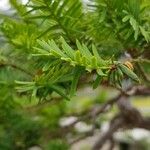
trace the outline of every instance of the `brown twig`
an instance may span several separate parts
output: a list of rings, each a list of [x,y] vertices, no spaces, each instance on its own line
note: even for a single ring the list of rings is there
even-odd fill
[[[97,109],[95,109],[95,106],[87,115],[79,117],[78,119],[68,126],[71,127],[73,126],[80,121],[87,120],[88,119],[92,119],[96,117],[100,114],[105,112],[109,110],[107,109],[110,109],[113,104],[117,101],[120,96],[120,95],[108,101]]]
[[[113,133],[119,129],[124,123],[124,121],[121,117],[120,119],[120,116],[116,116],[118,117],[114,117],[111,122],[110,125],[109,129],[108,130],[108,131],[98,138],[98,139],[94,145],[92,149],[93,150],[100,150],[103,146],[106,141],[112,137]]]
[[[126,123],[128,127],[138,127],[143,128],[149,130],[150,130],[150,119],[148,118],[144,118],[140,112],[134,107],[131,104],[127,97],[123,96],[119,99],[118,103],[118,107],[120,110],[121,115],[124,119],[124,120]]]
[[[115,142],[113,137],[112,137],[109,139],[110,145],[108,150],[113,150],[115,146]]]
[[[9,66],[20,71],[25,73],[30,76],[32,76],[34,75],[30,72],[26,70],[21,67],[14,64],[8,63],[2,63],[1,62],[0,67],[5,67]]]
[[[143,128],[149,130],[150,130],[150,118],[144,118],[140,112],[130,104],[129,100],[127,95],[121,95],[117,102],[119,110],[120,108],[120,113],[114,117],[110,123],[110,127],[109,127],[108,131],[101,136],[100,137],[96,142],[93,147],[93,150],[99,150],[103,146],[106,141],[112,137],[114,132],[118,130],[119,128],[123,128],[127,129],[136,127]],[[139,87],[135,90],[134,88],[134,93],[132,93],[132,95],[139,94],[143,94],[142,92],[138,93]]]
[[[69,143],[70,146],[84,139],[93,135],[94,131],[94,128],[93,130],[88,132],[83,135],[82,135],[79,137],[73,140]]]
[[[148,87],[138,86],[134,86],[136,87],[131,87],[126,90],[127,91],[122,91],[120,94],[113,98],[109,100],[101,106],[98,107],[100,108],[95,108],[95,107],[87,114],[84,116],[79,117],[78,119],[71,124],[70,123],[69,127],[73,127],[74,125],[80,121],[87,120],[87,119],[91,119],[95,118],[102,113],[107,112],[113,105],[115,103],[124,95],[127,96],[144,95],[145,97],[145,95],[149,96],[150,94],[150,88]]]

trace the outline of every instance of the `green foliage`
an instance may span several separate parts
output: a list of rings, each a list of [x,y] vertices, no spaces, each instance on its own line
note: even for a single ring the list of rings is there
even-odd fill
[[[34,111],[35,108],[36,110],[36,106],[32,106],[30,102],[27,103],[22,105],[21,101],[28,101],[27,97],[26,96],[24,100],[22,96],[15,95],[13,90],[12,93],[6,94],[7,90],[8,87],[3,88],[2,90],[1,88],[0,97],[1,97],[0,104],[0,148],[4,150],[8,150],[12,149],[19,150],[25,150],[31,147],[36,145],[40,145],[46,149],[47,148],[48,149],[52,147],[57,148],[61,148],[67,149],[67,145],[63,145],[66,144],[62,141],[58,140],[57,139],[59,136],[59,130],[58,133],[58,137],[56,138],[55,135],[59,127],[58,123],[60,118],[65,112],[65,104],[63,100],[59,103],[52,106],[43,107]],[[47,142],[45,147],[45,134],[52,135],[54,135],[52,142],[48,143]]]
[[[67,0],[58,0],[52,1],[40,0],[31,0],[32,4],[29,3],[26,7],[31,9],[29,11],[25,13],[25,18],[31,20],[37,20],[38,23],[42,30],[38,37],[43,37],[41,36],[45,35],[49,37],[57,37],[62,34],[68,37],[71,41],[76,37],[75,35],[78,34],[77,32],[81,33],[80,32],[80,28],[77,26],[80,24],[82,16],[82,5],[80,1],[80,0],[69,1]],[[69,36],[74,34],[75,37],[71,36],[73,37]],[[30,15],[33,13],[34,13],[34,15]],[[42,23],[41,21],[42,19]]]
[[[85,71],[86,70],[90,72],[95,69],[99,74],[98,69],[107,69],[107,66],[111,64],[111,61],[109,60],[104,60],[98,55],[100,54],[95,53],[97,50],[93,45],[95,52],[91,53],[89,49],[88,49],[86,45],[83,44],[81,45],[78,40],[77,42],[78,50],[74,50],[67,44],[63,38],[61,38],[62,50],[59,49],[59,48],[53,40],[49,41],[47,43],[43,41],[39,41],[40,46],[42,47],[41,49],[37,48],[34,48],[40,53],[36,55],[35,53],[34,56],[39,56],[39,54],[41,55],[46,55],[58,58],[62,60],[63,61],[69,62],[73,67],[76,66],[76,65],[85,67]]]
[[[108,76],[109,81],[118,88],[120,86],[121,89],[121,81],[123,78],[123,73],[130,77],[132,79],[138,82],[139,82],[139,80],[137,76],[129,69],[124,65],[119,63],[120,62],[114,62],[111,60],[105,60],[101,58],[97,51],[96,46],[92,45],[92,54],[90,51],[87,47],[86,45],[82,44],[78,41],[77,42],[77,46],[78,50],[74,50],[67,44],[65,40],[61,36],[60,42],[61,40],[61,43],[62,51],[53,40],[47,42],[43,41],[38,41],[38,42],[41,47],[42,48],[36,47],[35,46],[35,50],[39,53],[37,54],[33,54],[33,56],[41,57],[46,56],[53,60],[54,61],[49,63],[51,64],[45,64],[47,65],[43,67],[43,73],[38,77],[36,77],[34,82],[18,82],[18,81],[15,83],[22,85],[21,87],[17,87],[17,89],[21,92],[30,91],[28,90],[33,90],[33,94],[31,95],[36,95],[37,90],[46,86],[48,90],[47,93],[51,93],[51,90],[54,91],[65,98],[69,100],[69,97],[65,96],[65,94],[63,88],[59,83],[59,79],[64,78],[64,74],[65,75],[73,71],[72,76],[73,76],[72,81],[72,83],[70,89],[70,96],[73,96],[76,90],[77,84],[81,74],[84,70],[89,72],[96,71],[97,75],[98,75],[102,78]],[[94,84],[94,88],[98,86]],[[65,63],[63,67],[62,63]],[[114,68],[113,72],[112,70],[113,66]],[[96,81],[94,82],[97,82],[97,78]],[[72,68],[69,67],[72,66]]]
[[[20,149],[24,150],[29,147],[35,145],[39,143],[40,134],[40,124],[37,122],[32,120],[32,118],[29,118],[25,113],[21,112],[21,109],[19,104],[15,102],[11,96],[7,97],[6,97],[0,101],[0,123],[1,123],[0,128],[0,145],[1,149],[6,150],[13,149],[20,150]]]
[[[99,89],[99,84],[108,86],[121,90],[125,89],[123,84],[128,78],[132,79],[130,83],[134,86],[136,84],[149,84],[148,79],[145,77],[149,75],[149,61],[150,55],[149,51],[150,45],[150,0],[91,0],[86,4],[81,0],[29,0],[24,6],[21,1],[14,0],[10,0],[11,8],[11,13],[0,12],[0,89],[0,109],[0,119],[2,123],[0,127],[0,147],[5,147],[2,149],[26,149],[32,145],[37,144],[41,133],[39,133],[41,123],[43,123],[41,127],[45,129],[47,133],[56,134],[58,127],[58,122],[60,118],[67,110],[63,99],[69,100],[76,95],[76,91],[80,88],[88,85],[94,89]],[[25,114],[21,114],[20,106],[14,102],[18,99],[22,100],[22,97],[37,102],[42,105],[46,102],[53,103],[51,102],[59,100],[63,103],[41,109],[38,110],[39,123],[37,123],[30,117]],[[47,149],[67,149],[59,139],[54,136]],[[81,103],[88,109],[94,102],[85,100]],[[105,95],[101,94],[101,100],[95,100],[101,103],[105,102]],[[125,65],[125,61],[129,61],[133,66],[133,70],[129,67]],[[130,55],[131,59],[126,60],[126,53]],[[79,110],[73,109],[73,113],[76,111],[83,112]]]
[[[132,0],[126,1],[112,0],[104,1],[106,0],[99,1],[97,0],[95,5],[89,6],[95,11],[96,9],[96,13],[95,13],[90,17],[93,19],[91,19],[94,24],[94,26],[90,26],[90,36],[94,35],[95,40],[98,42],[100,47],[101,47],[107,51],[111,48],[112,49],[116,49],[114,53],[117,53],[118,49],[126,49],[130,47],[137,47],[141,49],[144,43],[145,45],[145,41],[149,42],[150,38],[149,29],[149,15],[145,12],[149,12],[150,4],[148,0]]]
[[[31,70],[31,79],[24,78],[24,81],[16,81],[17,85],[16,89],[20,92],[31,92],[33,97],[37,97],[41,100],[49,98],[54,92],[69,100],[69,97],[74,95],[81,77],[89,73],[96,74],[97,77],[93,86],[95,88],[104,80],[108,80],[109,84],[122,89],[122,80],[124,80],[125,75],[136,81],[139,81],[138,77],[129,69],[116,59],[124,53],[126,49],[137,49],[137,55],[144,51],[144,47],[148,45],[150,37],[149,32],[149,23],[148,15],[150,3],[146,0],[130,1],[125,1],[121,2],[118,0],[99,1],[95,0],[92,5],[87,6],[82,6],[82,2],[78,0],[73,1],[61,0],[48,1],[42,0],[38,1],[34,0],[29,1],[25,6],[15,0],[11,0],[12,8],[15,8],[15,17],[3,15],[1,26],[1,32],[4,38],[4,45],[8,44],[8,52],[14,55],[13,59],[18,56],[22,56],[17,63],[18,65],[22,65],[22,61],[28,61],[26,69]],[[7,67],[10,58],[6,58],[4,62]],[[2,49],[2,57],[6,56]],[[15,65],[11,65],[11,67],[17,68]],[[114,52],[115,56],[111,57]],[[85,11],[84,7],[88,10]]]
[[[61,102],[60,102],[56,105],[52,105],[49,107],[47,107],[43,108],[38,111],[39,115],[40,119],[41,117],[40,121],[45,128],[49,128],[47,129],[50,130],[51,135],[52,133],[57,131],[59,127],[59,120],[64,113],[65,113],[66,105],[62,100]]]
[[[28,24],[15,20],[9,19],[11,18],[6,18],[4,22],[1,25],[1,29],[4,34],[4,36],[8,39],[11,44],[15,46],[15,48],[24,50],[24,52],[26,51],[30,51],[31,48],[35,45],[35,41],[37,34],[38,34],[36,29],[37,27],[36,25],[32,24]]]
[[[120,71],[121,71],[127,75],[132,79],[138,82],[139,82],[139,80],[136,74],[133,73],[129,68],[124,65],[121,65],[120,63],[119,68],[120,66]]]

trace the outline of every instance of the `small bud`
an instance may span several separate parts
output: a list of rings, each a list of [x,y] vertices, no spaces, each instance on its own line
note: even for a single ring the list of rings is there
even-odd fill
[[[134,69],[132,64],[130,63],[132,62],[127,61],[123,64],[125,65],[131,70],[133,70]]]

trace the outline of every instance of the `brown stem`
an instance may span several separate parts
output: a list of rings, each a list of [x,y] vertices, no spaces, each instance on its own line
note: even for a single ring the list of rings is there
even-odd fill
[[[119,117],[114,118],[112,121],[111,120],[110,126],[107,132],[101,136],[99,138],[94,145],[92,149],[93,150],[100,150],[103,146],[107,140],[111,138],[114,132],[118,130],[123,124],[123,119]]]
[[[115,146],[115,142],[112,136],[109,140],[110,141],[110,145],[108,150],[113,150]]]
[[[94,130],[91,131],[75,139],[68,144],[71,145],[72,145],[84,139],[93,135],[93,132]]]
[[[149,130],[150,130],[150,118],[144,118],[140,112],[135,108],[133,107],[128,99],[129,95],[122,95],[121,93],[119,97],[118,95],[117,103],[120,110],[120,113],[114,117],[114,119],[110,122],[110,126],[107,132],[102,135],[96,142],[93,147],[93,150],[100,150],[103,146],[106,141],[112,137],[113,137],[113,133],[117,131],[119,128],[123,128],[123,127],[127,129],[127,128],[131,128],[136,127],[143,128]],[[145,88],[134,87],[134,90],[132,91],[132,95],[139,94],[139,95],[144,93],[142,91],[146,92],[145,91]],[[138,91],[141,89],[141,90],[139,93]],[[130,94],[131,96],[131,93]]]
[[[22,68],[21,67],[14,64],[8,63],[2,63],[1,62],[0,67],[5,67],[9,66],[20,71],[25,73],[29,75],[29,76],[33,76],[34,75],[30,72]]]

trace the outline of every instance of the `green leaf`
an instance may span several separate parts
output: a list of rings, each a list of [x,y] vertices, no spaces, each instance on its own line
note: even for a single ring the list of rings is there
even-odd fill
[[[131,16],[130,15],[126,15],[122,20],[124,22],[128,21],[129,20]]]
[[[34,88],[32,93],[32,97],[36,97],[38,88]]]
[[[98,75],[97,76],[93,84],[93,89],[96,89],[101,82],[103,78],[102,76]]]
[[[66,54],[67,55],[72,59],[74,59],[74,53],[75,53],[73,49],[67,44],[63,37],[61,37],[60,40],[62,43],[62,47]]]
[[[55,32],[53,31],[60,29],[60,27],[57,23],[56,25],[54,25],[50,27],[40,34],[37,38],[39,38],[47,34],[51,31]]]
[[[47,63],[43,66],[42,71],[47,71],[51,66],[51,64],[49,62]]]
[[[140,25],[140,30],[146,41],[149,42],[150,40],[150,34],[147,33],[149,32],[146,32],[144,28],[141,26]]]
[[[47,50],[36,47],[32,47],[41,54],[45,55],[46,53],[46,55],[50,54]]]
[[[121,79],[123,79],[123,73],[119,67],[118,66],[117,71]]]
[[[134,30],[138,29],[137,28],[137,24],[136,20],[132,17],[130,19],[130,23]]]
[[[48,41],[49,46],[50,44],[51,50],[51,51],[55,51],[56,53],[62,57],[66,57],[66,56],[59,48],[56,44],[54,40],[49,40],[51,41]]]
[[[27,86],[19,87],[19,86],[15,88],[17,91],[23,93],[21,92],[25,92],[32,91],[34,88],[34,86]]]
[[[31,82],[23,81],[19,81],[15,80],[16,85],[17,84],[24,85],[35,85],[35,82]]]
[[[76,44],[78,49],[79,49],[81,52],[83,48],[82,47],[82,46],[78,40],[76,40]]]
[[[140,0],[128,0],[128,3],[131,14],[137,19],[138,19],[140,12]]]
[[[77,46],[83,57],[85,57],[88,64],[92,63],[90,61],[92,56],[89,51],[87,47],[84,45],[84,48],[83,45],[82,46],[78,40],[76,40],[76,42]]]
[[[92,51],[95,57],[96,57],[97,63],[98,66],[102,66],[106,64],[105,62],[100,56],[95,46],[92,44]]]
[[[102,58],[100,57],[98,52],[95,46],[95,45],[92,44],[92,50],[94,55],[97,59],[98,60]]]
[[[85,67],[87,65],[87,61],[85,56],[83,56],[81,61],[81,65],[82,63]]]
[[[107,13],[107,11],[104,7],[103,10],[101,13],[101,15],[99,19],[99,23],[101,23],[105,20]]]
[[[119,68],[120,68],[122,72],[135,81],[138,82],[140,81],[138,77],[134,72],[124,65],[123,64],[119,64]]]
[[[122,86],[121,80],[123,76],[123,74],[120,69],[117,68],[116,73],[116,81],[115,81],[118,88],[121,88]]]
[[[90,51],[85,44],[82,44],[83,48],[84,51],[86,56],[89,58],[93,57],[92,56],[91,52]]]
[[[69,100],[71,99],[67,96],[66,95],[63,91],[63,89],[59,86],[55,85],[51,85],[50,88],[60,95],[67,100]]]
[[[49,52],[50,52],[51,47],[43,40],[37,40],[38,44],[43,48]]]
[[[75,58],[73,59],[79,63],[81,62],[81,54],[79,50],[78,49],[75,53]]]
[[[107,75],[103,73],[104,72],[100,69],[95,70],[97,71],[98,75],[103,76],[107,76]]]
[[[96,68],[97,66],[97,60],[95,56],[92,56],[91,61],[92,67]]]
[[[130,23],[133,28],[135,32],[134,37],[136,41],[138,37],[139,27],[137,21],[132,17],[130,19]]]
[[[77,86],[78,82],[79,79],[83,70],[81,68],[77,67],[76,67],[74,71],[73,79],[72,82],[70,92],[70,97],[74,96],[74,94],[76,91]]]
[[[109,79],[109,83],[112,85],[114,85],[115,73],[115,71],[111,71],[109,74],[108,79]]]
[[[17,92],[27,92],[32,90],[35,89],[35,82],[19,81],[15,81],[15,83],[18,85],[14,88],[17,90],[19,91]]]
[[[61,16],[62,12],[63,11],[65,6],[66,6],[69,1],[67,0],[62,1],[63,3],[59,9],[57,11],[57,15],[60,16]]]

